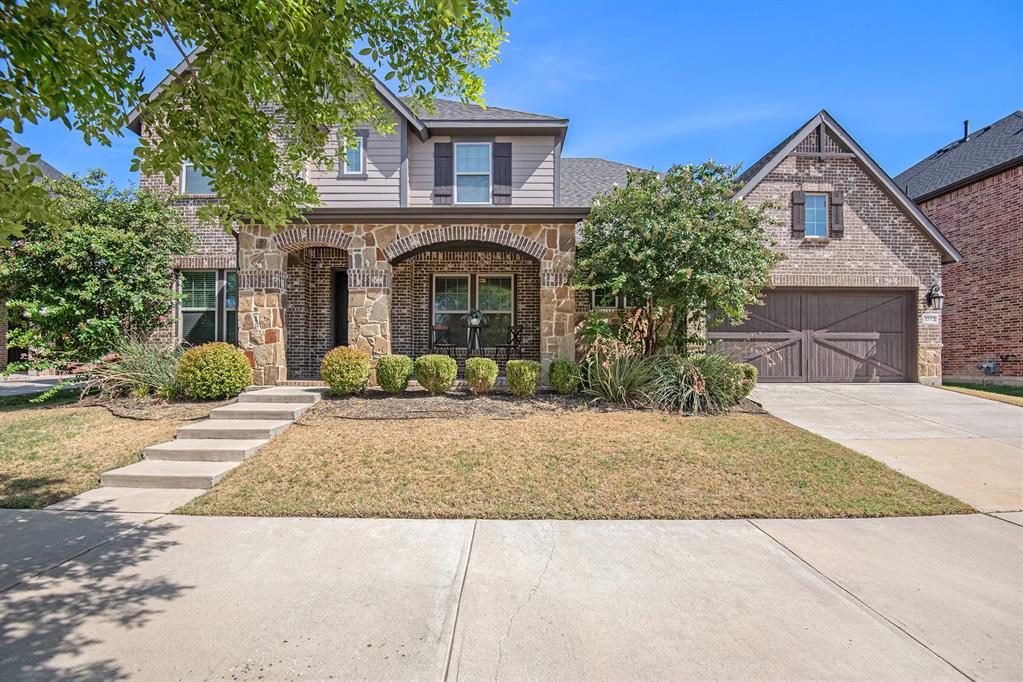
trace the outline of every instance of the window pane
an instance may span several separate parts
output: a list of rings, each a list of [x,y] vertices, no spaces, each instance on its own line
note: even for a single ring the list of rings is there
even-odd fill
[[[214,194],[210,179],[206,177],[191,165],[187,163],[184,167],[184,194]]]
[[[435,279],[434,308],[435,312],[446,311],[468,311],[469,305],[469,280],[467,276],[440,276]]]
[[[596,308],[600,308],[617,309],[617,296],[613,293],[607,290],[595,290],[593,293],[593,306]]]
[[[362,150],[363,138],[360,136],[356,136],[354,145],[346,148],[344,160],[346,173],[361,173],[363,169],[362,162]]]
[[[478,308],[484,312],[511,311],[513,306],[513,278],[509,276],[478,276]]]
[[[491,168],[490,157],[490,144],[458,144],[456,147],[456,173],[468,172],[475,173],[490,173]]]
[[[183,295],[182,309],[216,309],[217,271],[181,271],[181,291]]]
[[[461,175],[457,177],[457,194],[456,201],[460,203],[488,203],[490,200],[490,177],[481,175]]]
[[[196,345],[215,341],[216,319],[216,314],[214,310],[198,312],[182,312],[182,337],[185,342]]]
[[[227,271],[225,274],[225,310],[237,310],[237,273],[233,271]]]
[[[482,342],[485,347],[490,347],[508,342],[508,330],[512,323],[512,317],[511,313],[487,313],[487,323],[482,332]]]
[[[461,312],[451,313],[435,312],[434,317],[434,324],[447,326],[449,330],[448,340],[457,347],[466,347],[468,339],[467,327],[467,323],[462,317],[466,314]]]
[[[805,235],[813,237],[823,237],[827,236],[827,207],[826,196],[819,194],[811,194],[806,196]]]

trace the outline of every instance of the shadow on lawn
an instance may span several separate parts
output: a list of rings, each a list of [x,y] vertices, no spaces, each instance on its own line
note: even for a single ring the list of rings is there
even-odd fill
[[[188,588],[164,577],[142,578],[136,568],[177,544],[165,537],[174,527],[166,524],[142,524],[140,518],[112,514],[44,511],[8,511],[0,515],[0,680],[69,680],[82,681],[124,679],[130,674],[117,659],[92,660],[87,648],[103,642],[90,632],[90,625],[101,620],[126,629],[141,627],[161,613],[160,605],[181,596]]]

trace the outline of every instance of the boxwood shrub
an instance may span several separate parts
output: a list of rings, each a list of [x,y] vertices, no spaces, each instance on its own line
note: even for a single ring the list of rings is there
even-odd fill
[[[383,390],[391,394],[400,394],[406,390],[413,370],[413,362],[409,356],[397,354],[383,356],[377,361],[376,370],[376,381]]]
[[[252,366],[243,352],[233,345],[220,342],[214,342],[201,345],[187,350],[178,361],[176,371],[176,384],[187,397],[199,400],[216,400],[234,397],[251,384],[253,379]]]
[[[414,365],[416,378],[419,384],[429,392],[436,395],[444,393],[453,386],[457,373],[457,365],[454,359],[445,355],[431,354],[421,356],[416,359]]]
[[[370,357],[368,353],[358,349],[345,346],[339,346],[328,352],[321,363],[321,378],[330,388],[332,394],[339,395],[346,395],[361,392],[367,384],[371,369]]]
[[[487,394],[491,391],[498,375],[498,365],[493,359],[479,357],[474,357],[467,360],[465,366],[465,379],[471,392],[475,395]]]
[[[541,368],[540,363],[530,360],[510,360],[506,366],[506,375],[511,393],[518,397],[532,397],[536,395],[539,383]]]
[[[580,371],[577,363],[570,360],[557,360],[551,363],[550,372],[550,383],[552,388],[560,395],[568,395],[574,392],[580,383]]]

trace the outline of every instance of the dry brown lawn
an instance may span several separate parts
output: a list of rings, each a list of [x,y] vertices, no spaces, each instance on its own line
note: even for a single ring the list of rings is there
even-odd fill
[[[368,419],[343,418],[324,401],[209,492],[180,509],[181,513],[220,515],[529,519],[737,518],[748,517],[848,517],[963,513],[971,508],[844,447],[766,415],[738,414],[683,419],[654,412],[569,410],[556,414],[539,413],[513,419],[473,416],[464,418]]]
[[[115,416],[103,407],[28,407],[0,410],[0,508],[40,508],[98,486],[100,474],[104,471],[138,461],[145,446],[172,439],[178,422],[170,420],[152,420],[140,421]]]

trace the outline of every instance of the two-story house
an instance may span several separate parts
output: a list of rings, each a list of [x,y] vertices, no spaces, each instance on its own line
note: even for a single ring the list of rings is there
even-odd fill
[[[171,336],[193,344],[218,339],[238,344],[254,363],[256,384],[316,379],[323,355],[333,346],[349,344],[374,354],[445,352],[462,361],[471,352],[539,360],[545,371],[553,359],[575,357],[575,327],[590,307],[621,306],[622,299],[594,301],[566,284],[576,246],[577,222],[587,216],[592,197],[626,181],[629,166],[599,159],[562,158],[569,121],[559,117],[437,100],[436,112],[424,118],[379,82],[376,88],[397,123],[392,136],[363,129],[351,148],[338,148],[329,168],[308,168],[308,180],[318,188],[322,205],[305,210],[306,221],[274,231],[257,224],[240,224],[233,235],[195,222],[195,207],[214,200],[205,179],[186,164],[175,187],[165,187],[162,177],[142,177],[142,186],[177,193],[176,204],[199,237],[195,252],[177,258],[183,299]],[[941,263],[958,259],[955,249],[827,112],[822,111],[745,172],[737,200],[771,203],[776,241],[786,258],[775,269],[772,289],[744,326],[711,331],[725,350],[737,349],[759,366],[765,381],[940,381],[940,314],[932,294],[940,289]],[[475,309],[487,315],[483,328],[472,330],[465,316]],[[145,135],[144,114],[133,115],[132,130]]]

